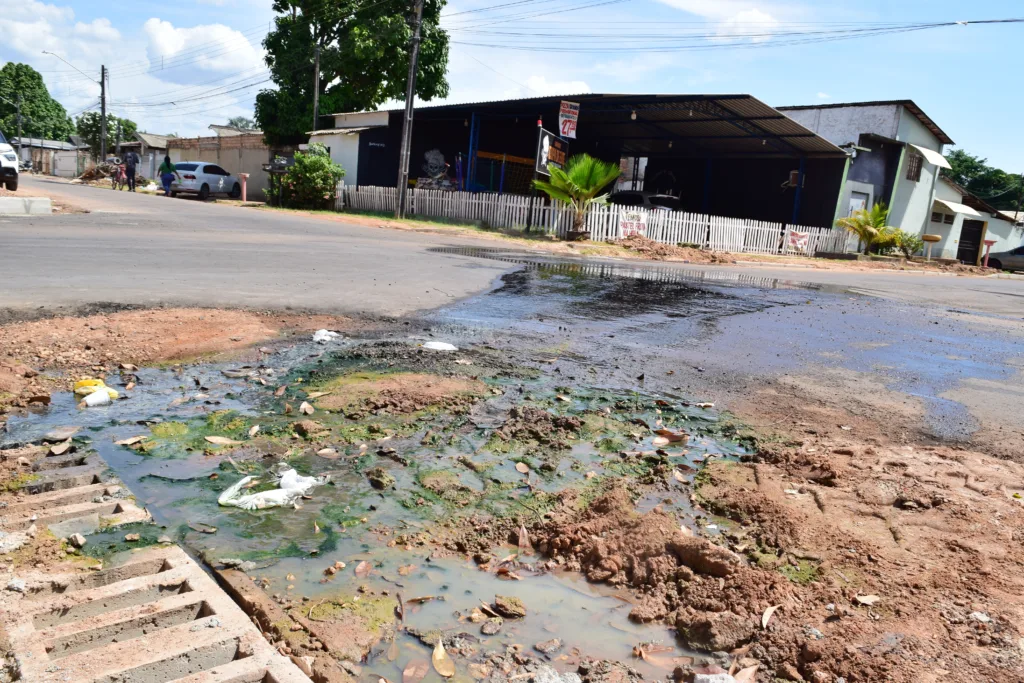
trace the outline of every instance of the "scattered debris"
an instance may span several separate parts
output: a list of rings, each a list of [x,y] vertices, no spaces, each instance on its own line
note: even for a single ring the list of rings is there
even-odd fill
[[[314,342],[321,344],[325,344],[339,337],[339,333],[325,329],[320,329],[315,332],[312,338]]]
[[[238,507],[247,510],[262,509],[290,505],[315,487],[327,483],[328,477],[306,477],[299,475],[295,469],[284,469],[277,480],[278,488],[251,494],[241,494],[242,489],[255,478],[251,476],[246,476],[223,492],[218,499],[218,504],[222,506]]]
[[[459,348],[449,343],[443,342],[431,341],[423,344],[422,347],[429,350],[442,351],[458,351]]]

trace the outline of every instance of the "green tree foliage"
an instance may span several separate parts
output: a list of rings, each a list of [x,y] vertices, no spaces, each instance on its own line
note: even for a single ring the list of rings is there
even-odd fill
[[[893,236],[893,247],[898,250],[908,259],[918,252],[923,250],[924,246],[924,241],[919,235],[901,230],[896,230]]]
[[[599,192],[617,179],[620,174],[619,164],[602,161],[585,153],[571,157],[563,170],[549,164],[550,181],[533,181],[534,187],[544,192],[553,199],[570,205],[574,211],[574,231],[582,233],[585,229],[585,211],[593,204],[604,204],[607,199],[607,194],[598,196]]]
[[[266,61],[277,89],[261,91],[256,97],[255,120],[269,144],[305,142],[312,127],[314,57],[315,47],[320,46],[320,89],[319,112],[324,113],[371,110],[390,99],[404,99],[409,61],[408,48],[412,31],[409,20],[412,4],[406,0],[385,0],[368,4],[363,0],[274,0],[275,27],[262,42],[267,51]],[[418,65],[416,96],[423,100],[447,96],[448,88],[446,77],[449,41],[448,34],[438,26],[445,0],[425,0]]]
[[[23,136],[63,141],[75,131],[74,126],[64,107],[50,96],[41,75],[27,64],[8,62],[0,70],[0,127],[9,138],[17,135],[16,111],[15,103],[19,94],[21,95],[22,131]]]
[[[945,154],[952,168],[944,171],[944,175],[976,196],[1000,210],[1015,210],[1023,189],[1020,174],[1010,174],[988,165],[987,160],[970,154],[960,148]]]
[[[229,118],[226,125],[243,130],[251,130],[255,129],[255,124],[252,119],[242,116],[237,116],[235,117]]]
[[[77,134],[85,140],[94,156],[98,156],[101,152],[100,135],[101,114],[97,112],[88,112],[76,119],[76,126]],[[136,123],[128,119],[121,119],[111,114],[107,114],[107,122],[106,131],[108,155],[113,155],[116,149],[117,131],[118,120],[121,125],[121,142],[132,140],[137,128]]]
[[[887,224],[889,211],[884,203],[876,203],[870,210],[862,209],[855,212],[850,216],[837,220],[835,225],[846,229],[857,236],[864,247],[864,253],[883,253],[892,249],[895,245],[897,229]]]
[[[306,152],[296,152],[294,164],[282,178],[282,197],[287,204],[302,208],[328,208],[334,200],[338,182],[345,176],[345,170],[332,160],[326,147],[319,143],[312,143]]]

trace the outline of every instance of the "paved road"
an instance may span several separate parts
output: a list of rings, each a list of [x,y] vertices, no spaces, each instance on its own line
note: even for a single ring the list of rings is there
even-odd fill
[[[157,303],[309,308],[328,311],[396,315],[432,308],[483,290],[511,266],[499,262],[427,251],[430,247],[467,245],[494,246],[489,240],[373,228],[317,218],[266,212],[221,204],[108,191],[25,176],[20,192],[50,194],[88,209],[92,213],[45,217],[0,219],[0,307],[15,308],[106,302],[149,304]],[[868,294],[940,307],[1024,318],[1024,281],[880,271],[873,272],[754,266],[706,267],[678,265],[673,267],[836,286]]]

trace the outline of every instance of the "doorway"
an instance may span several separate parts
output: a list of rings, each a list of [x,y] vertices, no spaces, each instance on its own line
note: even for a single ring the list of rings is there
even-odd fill
[[[985,222],[977,220],[969,220],[965,219],[962,226],[957,254],[957,259],[962,263],[969,265],[977,265],[981,249],[981,243],[985,225]]]
[[[852,216],[856,212],[860,210],[867,210],[870,199],[870,195],[866,192],[852,191],[851,192],[849,203],[849,211],[848,216]]]

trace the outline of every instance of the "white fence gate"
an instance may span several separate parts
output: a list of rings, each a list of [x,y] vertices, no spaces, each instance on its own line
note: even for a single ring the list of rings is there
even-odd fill
[[[801,226],[674,211],[650,211],[629,207],[606,205],[590,207],[586,215],[586,227],[593,241],[608,241],[622,238],[635,231],[659,243],[692,245],[698,248],[735,253],[813,255],[818,252],[842,252],[847,250],[848,233],[841,229]],[[539,232],[563,236],[573,227],[573,211],[561,203],[549,203],[546,198],[519,195],[435,190],[418,190],[410,188],[406,194],[406,214],[420,217],[482,222],[495,229],[523,228],[529,223]],[[365,211],[395,212],[397,189],[392,187],[351,186],[340,183],[337,188],[336,209],[340,211],[346,208]]]

